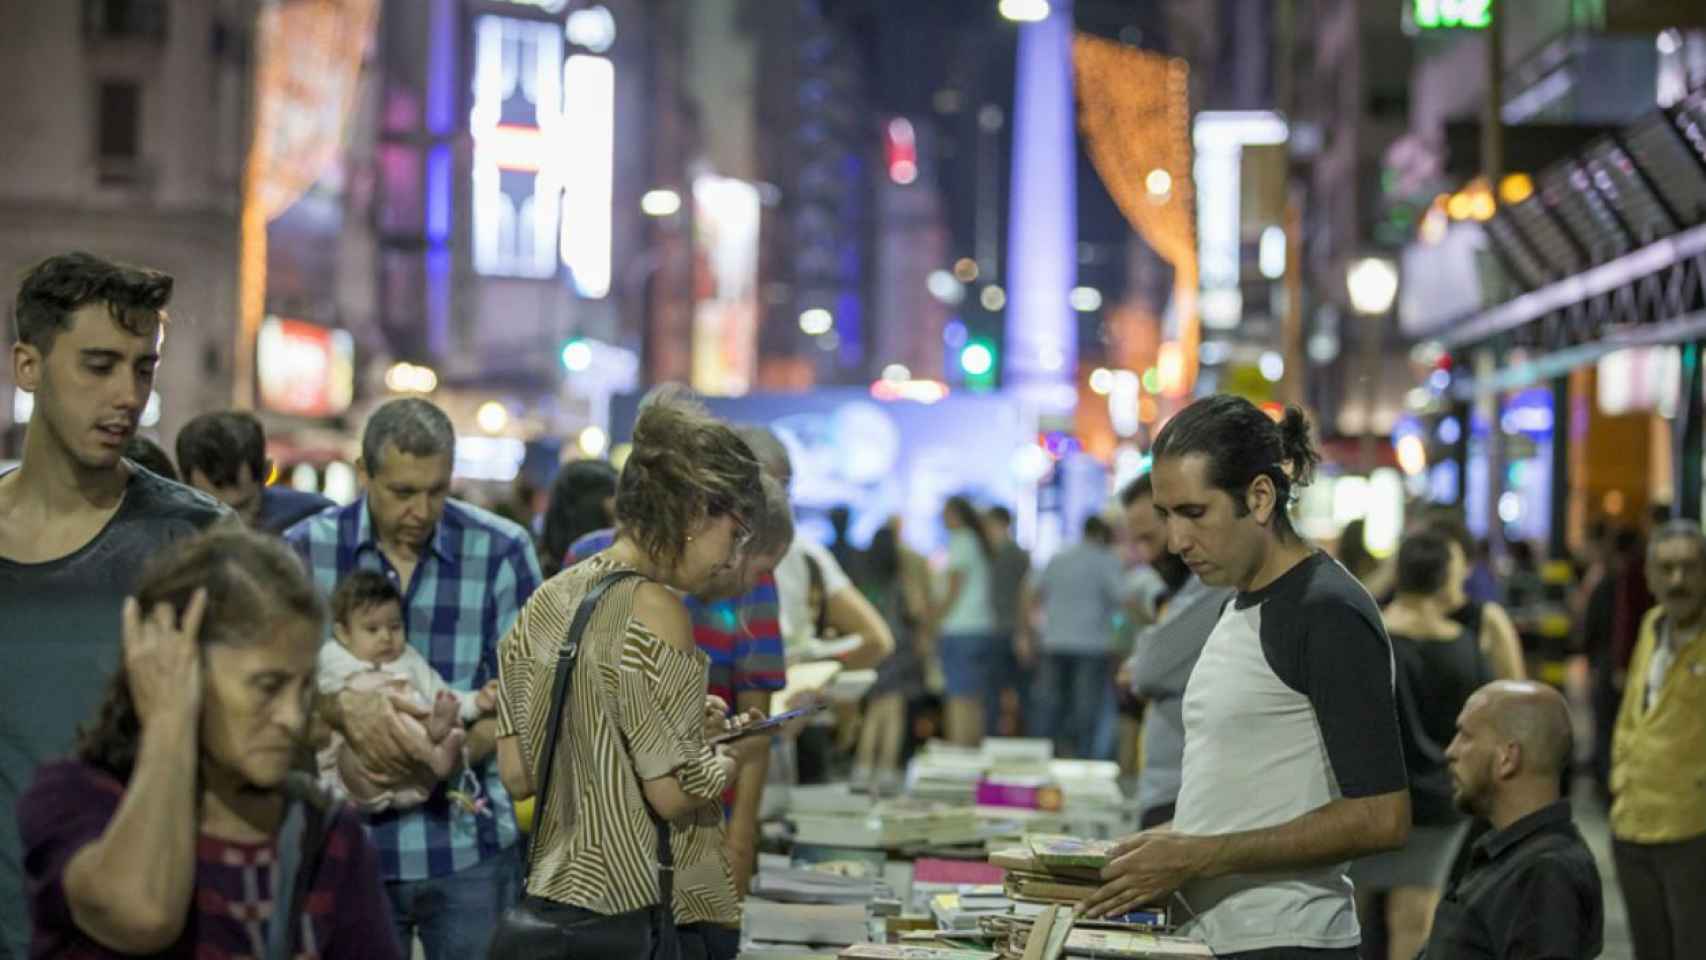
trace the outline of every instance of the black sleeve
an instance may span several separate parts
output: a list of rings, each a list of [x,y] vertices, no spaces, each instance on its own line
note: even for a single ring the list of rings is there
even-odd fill
[[[1484,914],[1498,956],[1539,960],[1575,960],[1599,955],[1600,946],[1598,890],[1589,891],[1576,881],[1567,863],[1556,857],[1541,857],[1504,884]]]
[[[1279,678],[1311,700],[1321,729],[1331,767],[1344,798],[1372,797],[1409,788],[1397,718],[1390,642],[1378,620],[1349,598],[1330,595],[1295,607],[1296,618],[1275,618],[1275,638],[1263,636],[1265,651]],[[1264,616],[1264,635],[1270,629]]]

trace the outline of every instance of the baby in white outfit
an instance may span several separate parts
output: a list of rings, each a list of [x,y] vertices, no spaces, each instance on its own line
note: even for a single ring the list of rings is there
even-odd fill
[[[466,725],[495,710],[497,685],[494,679],[478,692],[455,691],[405,639],[400,594],[386,577],[374,571],[358,571],[343,579],[333,596],[335,642],[322,645],[316,670],[319,694],[330,697],[344,690],[363,691],[381,690],[401,695],[432,709],[425,723],[399,711],[398,716],[411,735],[414,757],[431,769],[437,783],[461,767]],[[337,733],[317,757],[322,782],[368,811],[406,808],[422,804],[430,795],[433,783],[407,785],[389,789],[380,787],[342,736]]]

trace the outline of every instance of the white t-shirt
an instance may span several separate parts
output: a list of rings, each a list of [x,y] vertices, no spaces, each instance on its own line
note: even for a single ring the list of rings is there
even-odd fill
[[[995,617],[990,595],[990,564],[982,552],[976,535],[966,529],[952,531],[949,538],[949,555],[946,573],[950,574],[959,573],[963,578],[961,590],[954,604],[943,618],[940,631],[945,635],[987,634],[995,631]]]
[[[823,580],[823,602],[841,590],[852,586],[851,580],[827,548],[803,536],[797,536],[774,570],[779,602],[779,621],[785,648],[791,650],[815,639],[819,611],[810,602],[811,576],[806,559],[808,555],[815,560]]]

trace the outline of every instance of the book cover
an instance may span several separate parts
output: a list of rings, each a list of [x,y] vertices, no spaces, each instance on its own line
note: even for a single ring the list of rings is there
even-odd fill
[[[1000,954],[994,952],[969,950],[935,946],[900,944],[859,944],[848,947],[839,954],[840,960],[1000,960]]]
[[[1092,840],[1058,835],[1040,834],[1027,837],[1028,845],[1038,863],[1052,873],[1059,868],[1070,868],[1099,870],[1106,865],[1116,842],[1109,840]]]
[[[1212,960],[1213,954],[1205,944],[1184,938],[1144,932],[1075,928],[1067,939],[1065,952],[1068,957],[1103,958],[1110,960],[1195,960]]]

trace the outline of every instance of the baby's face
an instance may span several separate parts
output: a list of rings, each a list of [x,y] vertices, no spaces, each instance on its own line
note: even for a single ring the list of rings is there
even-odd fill
[[[339,640],[353,656],[362,661],[377,664],[389,663],[402,655],[405,641],[400,605],[394,602],[368,605],[352,611],[347,622],[338,624],[335,632]]]

